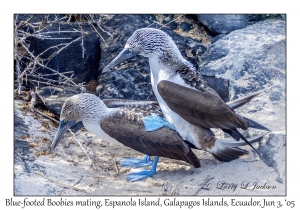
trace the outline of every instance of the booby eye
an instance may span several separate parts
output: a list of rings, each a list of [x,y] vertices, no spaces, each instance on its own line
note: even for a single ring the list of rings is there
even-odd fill
[[[66,123],[69,121],[65,119],[63,120],[65,124]]]

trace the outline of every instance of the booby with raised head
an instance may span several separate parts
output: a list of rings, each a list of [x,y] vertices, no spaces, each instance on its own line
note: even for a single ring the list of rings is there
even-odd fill
[[[136,55],[141,55],[149,59],[152,88],[165,118],[176,130],[182,138],[188,141],[197,148],[206,150],[210,152],[217,158],[221,160],[223,155],[217,151],[222,151],[221,146],[217,143],[215,135],[210,128],[219,128],[230,135],[238,141],[241,138],[256,151],[250,143],[237,129],[240,128],[245,130],[251,127],[269,131],[267,128],[251,120],[236,114],[230,106],[223,101],[220,97],[205,81],[190,62],[184,59],[171,37],[161,30],[152,28],[143,28],[135,31],[127,41],[123,49],[116,58],[105,67],[102,72],[105,72],[127,59]]]
[[[134,181],[149,177],[156,173],[156,167],[159,157],[165,157],[184,161],[192,165],[197,168],[200,167],[200,161],[190,148],[195,146],[181,139],[178,133],[161,117],[163,116],[157,102],[145,101],[134,101],[114,99],[102,100],[98,97],[94,95],[86,93],[82,93],[71,97],[66,100],[61,110],[59,127],[52,143],[50,151],[53,151],[63,136],[65,132],[77,122],[82,121],[83,125],[89,132],[93,133],[103,140],[115,144],[124,145],[147,155],[144,159],[125,159],[120,161],[121,165],[131,164],[136,160],[140,166],[149,165],[146,163],[151,163],[152,167],[150,170],[144,170],[132,173],[127,176],[127,180]],[[236,147],[247,145],[243,142],[220,140],[219,139],[217,144],[223,148],[220,152],[222,161],[228,161],[239,158],[239,156],[247,154],[247,151]],[[150,115],[161,119],[149,124],[147,119]],[[262,135],[249,141],[255,142],[261,139]],[[150,156],[154,156],[153,162],[149,162]],[[242,103],[237,101],[236,106]],[[145,129],[151,124],[149,130]],[[250,100],[249,96],[245,101]]]

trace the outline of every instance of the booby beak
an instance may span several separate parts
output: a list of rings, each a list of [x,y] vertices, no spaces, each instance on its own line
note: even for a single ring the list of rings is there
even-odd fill
[[[60,140],[61,140],[63,136],[69,128],[70,128],[77,123],[75,122],[77,121],[73,120],[69,121],[65,119],[63,120],[61,120],[57,131],[53,141],[50,148],[50,154],[53,151],[58,144]]]
[[[127,48],[124,48],[118,55],[115,59],[114,59],[103,69],[102,73],[106,72],[110,69],[116,66],[122,62],[126,60],[139,54],[139,52],[135,52],[131,51]]]

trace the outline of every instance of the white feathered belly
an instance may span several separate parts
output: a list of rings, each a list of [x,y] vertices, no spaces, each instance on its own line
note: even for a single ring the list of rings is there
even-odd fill
[[[178,74],[176,75],[171,76],[165,73],[165,71],[161,71],[157,72],[157,78],[154,77],[152,71],[151,72],[151,81],[153,90],[156,97],[166,120],[176,128],[176,130],[182,138],[190,142],[196,146],[197,148],[201,149],[197,133],[198,133],[199,127],[195,126],[191,124],[169,108],[165,101],[162,98],[158,92],[157,88],[157,84],[162,80],[167,80],[183,86],[191,88],[192,87],[188,86]]]
[[[122,144],[115,139],[111,137],[102,130],[100,125],[93,124],[91,123],[83,122],[84,127],[90,132],[94,134],[98,137],[104,141],[106,141],[106,142],[118,145],[124,145]]]

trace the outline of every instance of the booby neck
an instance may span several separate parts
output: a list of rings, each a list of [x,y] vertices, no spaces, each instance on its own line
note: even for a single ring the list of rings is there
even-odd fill
[[[153,86],[153,88],[162,80],[174,80],[175,83],[183,85],[185,84],[182,79],[180,77],[184,70],[184,73],[191,71],[192,72],[196,72],[195,69],[191,63],[183,58],[182,55],[171,51],[171,53],[167,54],[161,54],[161,53],[153,55],[149,57],[149,61],[151,77],[151,81]],[[178,80],[182,80],[182,81],[178,81]],[[179,78],[176,77],[179,76]]]
[[[181,69],[187,69],[191,71],[196,71],[195,67],[187,60],[182,56],[179,50],[175,44],[172,48],[165,49],[161,49],[157,51],[149,56],[147,56],[149,60],[149,63],[160,63],[161,66],[164,66],[165,71],[170,70],[177,72]],[[153,68],[150,70],[154,70]]]

